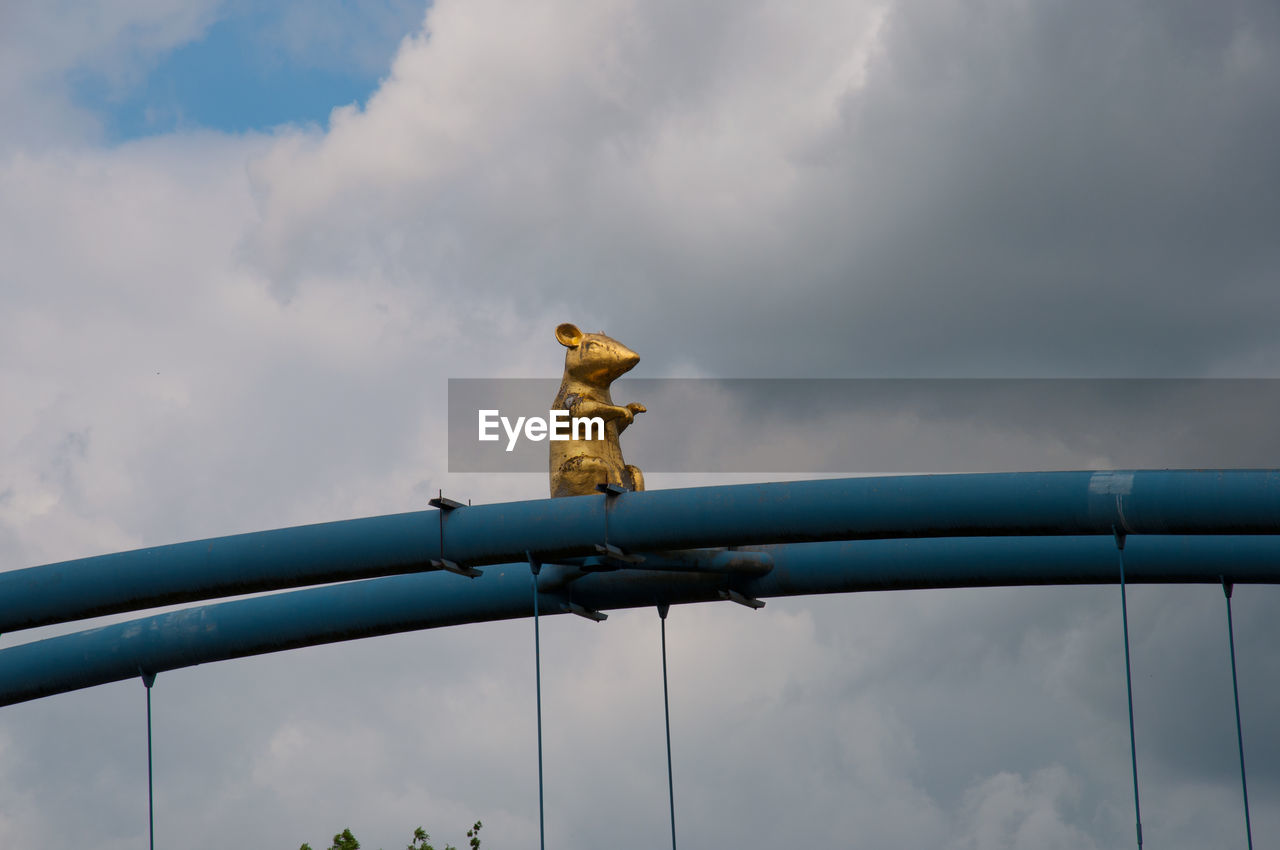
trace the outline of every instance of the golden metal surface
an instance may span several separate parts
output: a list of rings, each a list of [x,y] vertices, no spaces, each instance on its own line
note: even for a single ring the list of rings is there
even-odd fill
[[[578,439],[550,441],[550,488],[552,497],[595,494],[597,484],[616,484],[630,490],[644,490],[644,478],[640,468],[624,463],[618,437],[634,420],[635,415],[646,411],[645,405],[633,402],[621,407],[614,404],[610,392],[612,382],[635,366],[640,358],[634,351],[602,333],[583,333],[574,324],[564,323],[556,328],[556,339],[567,348],[563,378],[552,408],[568,410],[571,419],[599,417],[604,420],[603,439],[590,439],[584,429],[577,433]],[[589,436],[598,436],[598,429]]]

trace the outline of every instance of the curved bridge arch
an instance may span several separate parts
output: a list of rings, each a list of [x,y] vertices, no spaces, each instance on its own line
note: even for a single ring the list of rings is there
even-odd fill
[[[348,583],[207,605],[23,644],[0,651],[0,705],[212,661],[381,634],[532,615],[530,560],[545,564],[537,578],[541,613],[585,613],[652,605],[866,590],[1040,584],[1112,583],[1119,579],[1118,542],[1128,539],[1123,553],[1127,582],[1280,583],[1280,470],[1021,473],[863,478],[697,488],[458,507],[209,539],[0,573],[0,630],[6,631],[178,602],[337,581]],[[448,569],[484,572],[472,581]],[[690,551],[709,546],[746,548]]]

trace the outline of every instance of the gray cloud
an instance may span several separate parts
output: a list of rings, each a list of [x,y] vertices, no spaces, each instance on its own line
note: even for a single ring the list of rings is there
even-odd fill
[[[426,74],[451,79],[478,42],[450,41],[447,30],[401,55],[393,82],[419,90],[424,110],[443,110],[484,133],[484,144],[460,147],[433,120],[398,121],[391,91],[289,172],[264,172],[270,238],[258,250],[278,251],[305,235],[314,250],[268,266],[282,280],[306,274],[309,264],[396,258],[384,250],[385,221],[367,219],[367,192],[392,197],[404,264],[488,291],[516,291],[524,304],[553,300],[663,313],[662,324],[630,333],[664,365],[692,358],[716,374],[1184,375],[1268,372],[1274,301],[1265,280],[1277,261],[1265,222],[1274,220],[1276,172],[1267,144],[1276,111],[1275,15],[1267,5],[1241,6],[1203,31],[1188,28],[1174,9],[1013,7],[956,3],[922,9],[903,2],[879,17],[870,11],[792,19],[787,34],[817,54],[801,64],[785,38],[769,47],[770,14],[699,18],[692,25],[707,48],[684,60],[683,40],[656,21],[663,10],[648,7],[610,42],[601,29],[619,24],[616,12],[569,25],[469,84],[466,104]],[[296,228],[284,224],[294,180],[307,180],[308,209]],[[304,175],[343,160],[350,179],[318,189]],[[744,339],[806,341],[724,350],[718,328],[731,327]],[[379,153],[371,134],[394,129],[418,142]],[[738,297],[759,305],[747,315],[727,308]],[[545,63],[533,80],[515,79],[536,59]],[[681,87],[663,81],[681,71]],[[388,170],[388,152],[404,170]],[[641,69],[666,68],[652,80]]]

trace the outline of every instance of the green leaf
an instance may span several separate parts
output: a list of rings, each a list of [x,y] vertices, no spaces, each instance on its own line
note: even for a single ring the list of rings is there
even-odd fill
[[[347,828],[341,833],[334,836],[332,846],[327,850],[359,850],[360,846],[358,840],[354,837],[349,828]]]

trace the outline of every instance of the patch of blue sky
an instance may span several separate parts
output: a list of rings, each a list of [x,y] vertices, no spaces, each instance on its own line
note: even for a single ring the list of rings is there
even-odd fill
[[[382,7],[371,25],[369,15],[356,16],[362,11],[324,2],[313,4],[309,15],[302,4],[270,6],[265,10],[244,6],[214,22],[200,37],[153,59],[152,64],[126,84],[91,71],[79,71],[71,81],[76,102],[99,116],[108,144],[177,131],[208,129],[234,133],[268,129],[283,124],[326,124],[333,108],[367,100],[387,72],[398,43],[420,21],[423,7],[393,2]]]

